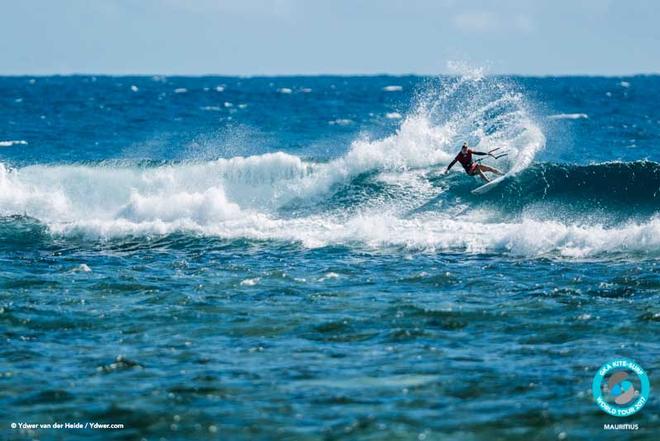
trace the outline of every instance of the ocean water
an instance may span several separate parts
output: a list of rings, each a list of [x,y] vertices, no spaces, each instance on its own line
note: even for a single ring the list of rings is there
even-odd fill
[[[660,77],[494,77],[468,71],[438,78],[408,77],[0,77],[0,421],[3,439],[451,440],[656,439],[659,431],[660,347]],[[649,372],[652,392],[645,409],[624,420],[603,414],[590,396],[593,376],[602,364],[618,355],[634,359]],[[507,179],[484,196],[470,194],[480,183],[456,166],[447,176],[441,173],[465,140],[477,150],[501,149],[507,156],[491,164],[509,173]],[[124,429],[9,429],[11,423],[123,423]],[[635,432],[603,431],[603,424],[638,423]]]

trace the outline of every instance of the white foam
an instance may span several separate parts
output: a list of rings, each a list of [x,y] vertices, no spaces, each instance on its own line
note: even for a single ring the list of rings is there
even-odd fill
[[[240,282],[240,285],[243,286],[253,286],[257,285],[260,281],[260,278],[252,278],[250,279],[245,279]]]
[[[282,94],[290,94],[292,93],[292,89],[288,88],[279,88],[277,91]]]
[[[332,272],[328,272],[318,279],[319,282],[323,282],[324,281],[333,279],[337,279],[340,277],[339,274]]]
[[[130,87],[131,91],[136,92],[140,91],[139,90],[139,88],[135,85],[131,85]]]
[[[28,145],[28,142],[24,140],[7,140],[3,141],[0,141],[0,147],[10,147],[16,145]]]
[[[188,91],[188,89],[184,88],[176,88],[174,91],[175,94],[180,94],[189,92]]]
[[[403,87],[399,85],[390,85],[383,87],[383,89],[382,90],[386,92],[398,92],[403,90]]]
[[[584,113],[562,113],[560,114],[556,114],[548,116],[548,119],[553,120],[561,120],[566,119],[570,120],[583,119],[587,119],[589,118],[588,114]]]
[[[353,121],[349,119],[343,119],[339,118],[341,119],[336,119],[328,122],[329,125],[334,125],[345,126],[349,125],[353,123]]]
[[[388,119],[401,119],[402,117],[402,115],[400,113],[396,112],[389,112],[384,116]]]
[[[203,225],[213,222],[237,217],[242,213],[238,204],[228,201],[221,187],[212,187],[202,192],[194,190],[187,191],[183,190],[170,194],[165,199],[162,193],[150,194],[142,194],[136,190],[132,191],[128,201],[118,213],[121,218],[138,221],[157,221],[174,222],[180,219],[190,220],[198,224]]]
[[[74,272],[82,272],[87,273],[92,272],[92,270],[88,265],[83,263],[79,265],[70,271]]]
[[[51,225],[51,230],[57,234],[112,237],[116,236],[154,234],[165,234],[180,230],[229,238],[244,238],[260,240],[281,240],[298,242],[304,246],[314,248],[330,245],[359,245],[370,248],[397,247],[426,252],[446,251],[472,253],[487,253],[494,252],[533,257],[556,256],[571,258],[584,258],[610,253],[639,253],[657,255],[660,249],[660,219],[656,218],[644,223],[634,223],[609,229],[601,225],[569,225],[556,221],[542,221],[524,218],[517,222],[503,223],[471,222],[466,218],[450,219],[440,216],[428,216],[405,219],[385,214],[371,213],[357,215],[347,219],[324,216],[314,216],[287,220],[252,214],[228,221],[204,226],[188,220],[179,220],[175,222],[153,221],[136,223],[125,220],[109,221],[89,221]]]

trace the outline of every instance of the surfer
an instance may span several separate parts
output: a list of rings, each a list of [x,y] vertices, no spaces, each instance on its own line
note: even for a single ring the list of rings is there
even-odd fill
[[[454,159],[447,167],[445,173],[446,175],[456,162],[460,162],[467,174],[471,176],[478,175],[486,182],[491,182],[485,175],[484,172],[490,172],[502,177],[503,173],[492,167],[473,161],[472,155],[485,156],[489,155],[492,156],[491,152],[480,152],[469,149],[467,143],[463,143],[461,150]]]

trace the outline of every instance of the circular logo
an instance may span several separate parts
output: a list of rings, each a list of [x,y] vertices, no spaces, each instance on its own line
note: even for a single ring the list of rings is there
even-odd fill
[[[640,365],[631,360],[623,358],[617,358],[606,363],[600,367],[593,380],[592,391],[594,398],[599,407],[608,414],[619,417],[624,417],[632,415],[640,410],[648,402],[650,391],[650,384],[647,374]]]

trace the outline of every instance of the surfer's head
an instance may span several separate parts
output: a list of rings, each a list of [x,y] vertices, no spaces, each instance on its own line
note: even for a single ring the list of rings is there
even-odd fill
[[[468,146],[466,142],[464,142],[461,148],[461,151],[464,153],[466,153],[468,149]]]

